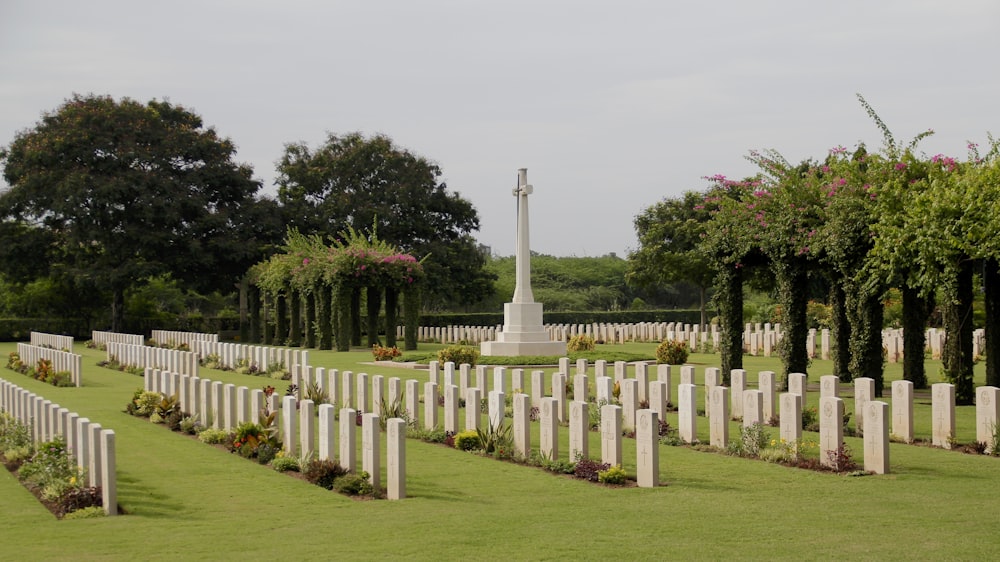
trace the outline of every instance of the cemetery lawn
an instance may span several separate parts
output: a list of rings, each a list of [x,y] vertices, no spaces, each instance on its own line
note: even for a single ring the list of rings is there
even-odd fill
[[[918,445],[890,444],[891,475],[854,477],[808,471],[680,447],[660,446],[660,488],[608,488],[415,440],[407,440],[407,499],[400,501],[359,501],[316,487],[122,412],[135,389],[143,385],[140,377],[95,366],[106,354],[77,345],[73,351],[84,355],[83,388],[56,388],[0,368],[0,376],[117,432],[118,498],[126,516],[59,522],[5,470],[0,470],[0,528],[5,539],[0,560],[278,560],[403,558],[436,560],[577,559],[991,559],[1000,551],[996,519],[1000,499],[990,492],[1000,484],[1000,458],[970,455]],[[344,353],[310,351],[310,365],[427,381],[428,371],[368,364],[372,354],[362,350]],[[914,408],[916,437],[930,440],[930,402],[927,391],[917,391]],[[283,392],[285,382],[202,369],[202,376],[255,388],[271,383]],[[958,442],[975,441],[974,406],[957,409]],[[745,358],[749,387],[754,387],[758,370],[782,371],[777,358]],[[810,405],[817,405],[819,376],[830,373],[829,362],[815,361],[809,370]],[[691,355],[701,385],[705,366],[718,366],[717,356]],[[635,476],[635,441],[624,440],[625,470]],[[900,378],[900,365],[886,365],[886,402],[889,381]],[[852,390],[846,384],[841,390],[847,411],[853,410]],[[591,457],[600,456],[599,434],[591,432]],[[862,458],[860,439],[846,438],[858,461]],[[928,361],[930,382],[937,382],[940,363]],[[568,448],[568,429],[560,428],[562,459]],[[707,442],[708,423],[703,417],[698,420],[700,437]],[[15,343],[1,343],[3,355],[16,349]],[[977,367],[976,385],[983,384],[982,366]],[[643,346],[607,346],[632,351]],[[531,441],[538,446],[537,423]],[[676,427],[676,413],[666,417]]]

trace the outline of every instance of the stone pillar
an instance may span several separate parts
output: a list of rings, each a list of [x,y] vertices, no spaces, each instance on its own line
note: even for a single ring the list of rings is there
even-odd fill
[[[438,420],[438,396],[437,383],[427,381],[424,385],[424,427],[428,430],[432,430],[437,426]]]
[[[428,362],[429,378],[429,382],[434,382],[440,385],[443,383],[439,380],[440,362],[436,360],[432,360]]]
[[[627,363],[623,361],[614,361],[614,376],[615,382],[620,382],[626,378],[627,374]]]
[[[89,441],[90,437],[90,422],[89,418],[78,418],[76,421],[76,456],[77,464],[80,469],[87,470],[86,481],[88,486],[95,486],[98,484],[94,480],[95,475],[89,471],[90,465],[89,455],[90,451]]]
[[[992,386],[984,386],[976,389],[976,415],[977,441],[986,444],[986,452],[992,454],[997,445],[994,441],[997,425],[1000,421],[1000,388]]]
[[[444,386],[453,385],[457,385],[458,381],[455,378],[455,365],[453,361],[449,361],[444,363]]]
[[[540,455],[544,458],[555,461],[558,457],[558,406],[555,398],[547,397],[543,397],[541,401],[540,416]]]
[[[797,393],[788,392],[780,395],[780,438],[787,443],[797,443],[801,441],[802,425],[802,411],[803,397]]]
[[[531,371],[531,391],[530,395],[532,407],[540,408],[541,400],[545,395],[544,388],[544,371],[538,370]]]
[[[493,378],[493,390],[502,392],[505,394],[508,392],[507,385],[506,367],[494,367]],[[486,392],[485,388],[480,389]]]
[[[685,365],[680,367],[680,384],[695,384],[695,366]]]
[[[478,388],[471,388],[467,390],[465,416],[465,430],[475,430],[480,429],[481,409],[481,390]],[[447,390],[446,389],[445,422],[447,432],[449,414]],[[453,431],[457,431],[457,407],[454,414],[456,427]]]
[[[199,379],[199,397],[198,419],[205,428],[212,427],[215,416],[212,412],[212,395],[211,390],[212,381],[207,379]]]
[[[623,461],[622,446],[622,410],[620,406],[610,404],[601,406],[601,462],[616,466],[622,465]]]
[[[589,383],[588,376],[585,374],[576,374],[574,376],[573,401],[587,402],[588,387]]]
[[[595,383],[596,398],[599,405],[602,401],[605,403],[611,403],[614,401],[613,394],[613,379],[610,377],[602,376],[596,378]]]
[[[743,427],[749,427],[755,424],[765,425],[763,407],[763,393],[758,390],[751,390],[744,390],[743,401]]]
[[[488,389],[487,380],[487,366],[481,365],[477,365],[475,372],[475,383],[473,387],[481,389]]]
[[[369,393],[369,376],[365,373],[358,373],[356,379],[355,408],[362,413],[372,413],[370,402]]]
[[[488,400],[488,421],[491,428],[498,428],[502,427],[505,414],[505,401],[506,397],[503,391],[494,390],[489,393]]]
[[[820,398],[819,408],[820,426],[820,445],[819,458],[822,465],[837,468],[835,460],[838,451],[843,445],[843,426],[844,404],[842,399],[832,396],[825,396]]]
[[[758,375],[758,388],[762,394],[762,413],[763,415],[762,424],[768,424],[772,418],[775,418],[777,413],[775,408],[776,404],[776,396],[775,373],[772,371],[761,371]]]
[[[904,380],[892,381],[891,387],[892,391],[892,435],[901,440],[910,444],[913,440],[913,382]]]
[[[363,415],[362,420],[362,470],[369,472],[369,481],[377,494],[381,485],[380,479],[381,473],[381,463],[380,452],[381,446],[379,416],[373,413],[368,413]]]
[[[386,456],[387,470],[387,500],[398,500],[406,497],[405,473],[406,421],[398,418],[392,418],[387,421],[387,452]]]
[[[219,381],[213,381],[211,389],[212,413],[212,425],[214,429],[223,429],[225,416],[224,409],[224,392],[223,383]]]
[[[672,375],[671,366],[666,364],[657,365],[657,381],[666,384],[667,390],[665,395],[665,399],[668,404],[672,403],[672,397],[671,395],[673,386],[672,383]]]
[[[667,402],[666,397],[668,393],[668,388],[666,383],[658,381],[652,381],[649,386],[649,396],[648,405],[650,409],[657,413],[659,420],[664,420],[667,412]]]
[[[710,437],[710,445],[724,449],[727,445],[729,436],[729,388],[719,385],[714,385],[706,388],[710,396],[707,413],[709,413]]]
[[[237,417],[236,414],[236,388],[234,384],[229,383],[224,385],[224,417],[223,430],[232,431],[235,429]]]
[[[573,401],[570,405],[569,436],[569,460],[576,461],[578,457],[584,459],[589,458],[589,412],[587,402],[579,401]]]
[[[868,400],[859,414],[865,419],[863,424],[864,430],[864,469],[879,474],[889,474],[889,428],[888,419],[889,405],[881,401]]]
[[[315,403],[311,400],[306,399],[299,402],[299,425],[300,455],[304,458],[309,456],[314,452],[315,432],[313,422],[315,414]]]
[[[89,433],[87,445],[88,449],[88,474],[87,479],[90,486],[100,486],[103,475],[102,456],[101,444],[102,445],[101,433],[102,429],[101,425],[97,423],[90,423],[88,430]]]
[[[350,408],[353,403],[354,385],[354,373],[351,371],[343,371],[341,374],[341,383],[340,387],[341,395],[341,401],[339,404],[344,408]]]
[[[341,375],[338,369],[331,369],[326,372],[326,390],[328,395],[329,403],[334,406],[345,404],[341,396]]]
[[[639,487],[655,487],[659,485],[659,475],[658,418],[656,413],[648,409],[642,409],[637,412],[636,444],[637,456],[636,462],[637,482]]]
[[[588,368],[588,360],[585,358],[578,358],[576,364],[576,374],[587,374]]]
[[[357,461],[356,444],[356,421],[357,411],[351,408],[341,408],[339,416],[339,438],[340,448],[339,463],[341,467],[352,473],[356,472]]]
[[[414,427],[418,427],[419,380],[409,379],[405,383],[405,408],[409,422]]]
[[[375,413],[381,417],[383,416],[383,406],[385,402],[384,381],[384,376],[376,374],[370,377],[371,383],[371,401],[372,412]]]
[[[464,363],[459,366],[459,388],[460,396],[465,396],[468,388],[472,385],[470,384],[471,378],[471,365],[467,363]]]
[[[634,379],[622,379],[620,386],[620,395],[624,418],[623,425],[626,432],[634,431],[636,427],[635,413],[638,409],[638,401],[637,397],[638,389],[638,382]]]
[[[530,437],[531,433],[530,416],[531,401],[528,395],[521,393],[513,396],[513,440],[515,455],[521,458],[528,459],[530,451]]]
[[[641,404],[645,401],[648,405],[649,398],[648,394],[649,382],[648,366],[647,363],[641,361],[634,363],[635,380],[637,381],[637,404]]]
[[[263,421],[260,415],[265,403],[265,395],[263,389],[253,389],[250,394],[250,410],[249,414],[250,416],[249,421],[256,423],[262,423]]]
[[[336,415],[334,406],[330,404],[321,404],[318,409],[319,414],[318,427],[319,440],[318,447],[318,456],[319,460],[332,460],[334,456],[336,444]]]
[[[444,386],[444,430],[454,433],[458,433],[458,386],[453,384],[449,384]]]
[[[555,373],[552,377],[552,397],[556,399],[557,412],[557,418],[560,423],[568,421],[568,402],[566,388],[567,376],[563,373]]]
[[[948,383],[937,383],[932,385],[932,445],[950,449],[955,433],[955,386]]]
[[[869,401],[873,399],[875,392],[875,380],[867,377],[860,377],[854,380],[854,406],[855,428],[857,433],[861,434],[863,433],[865,417],[864,412],[865,406]]]
[[[251,421],[250,404],[250,391],[248,387],[241,386],[236,389],[236,421],[237,425],[250,421]],[[256,418],[255,413],[253,418]]]
[[[293,455],[297,454],[295,439],[297,435],[296,428],[296,410],[297,402],[295,396],[283,396],[282,401],[281,411],[284,449],[286,454]]]
[[[100,483],[102,491],[102,506],[107,516],[112,516],[117,515],[117,493],[115,432],[109,429],[101,431],[101,450],[102,456],[101,463],[102,471],[100,479]]]
[[[742,420],[744,414],[743,410],[744,392],[746,389],[746,371],[742,369],[733,369],[731,372],[731,389],[730,393],[731,401],[731,416],[735,419]]]
[[[712,388],[722,384],[721,371],[719,368],[710,367],[705,369],[704,382],[704,409],[706,417],[711,417],[710,399],[712,394]]]
[[[829,397],[839,397],[839,378],[834,375],[825,375],[820,377],[820,398]]]
[[[788,392],[795,394],[797,394],[802,397],[802,404],[806,404],[807,388],[807,375],[802,373],[790,373],[788,376]]]
[[[689,443],[693,443],[697,440],[696,403],[696,388],[694,384],[680,384],[678,387],[678,428],[679,438],[683,441]]]

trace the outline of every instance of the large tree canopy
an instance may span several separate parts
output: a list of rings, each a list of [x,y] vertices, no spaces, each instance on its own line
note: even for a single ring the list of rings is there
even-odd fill
[[[112,296],[112,330],[123,327],[123,292],[154,276],[168,273],[199,290],[230,289],[250,264],[260,259],[260,250],[282,231],[263,233],[258,225],[251,228],[250,218],[262,214],[255,211],[258,182],[251,178],[251,168],[233,162],[234,144],[203,125],[199,116],[181,106],[156,100],[143,104],[127,98],[117,101],[107,96],[75,95],[52,113],[45,113],[35,127],[18,133],[11,145],[0,152],[6,181],[12,187],[0,197],[0,216],[5,222],[39,228],[51,233],[55,249],[48,253],[64,274],[92,282]]]
[[[359,133],[351,133],[343,136],[329,135],[325,143],[314,150],[302,143],[288,144],[277,166],[278,173],[279,199],[289,212],[291,224],[307,234],[318,233],[333,237],[347,229],[362,230],[374,227],[380,239],[418,257],[430,256],[426,263],[428,276],[426,304],[465,304],[490,295],[493,279],[483,271],[483,259],[469,259],[474,248],[470,234],[479,228],[479,216],[472,204],[447,188],[439,179],[441,172],[436,165],[403,149],[397,148],[388,136],[378,135],[367,138]],[[466,259],[454,260],[455,254],[464,254]]]

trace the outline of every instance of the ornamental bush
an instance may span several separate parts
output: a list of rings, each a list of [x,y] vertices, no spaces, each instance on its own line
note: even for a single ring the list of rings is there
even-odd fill
[[[658,345],[656,352],[657,362],[661,364],[679,365],[683,364],[687,361],[689,354],[688,346],[681,342],[665,341]]]

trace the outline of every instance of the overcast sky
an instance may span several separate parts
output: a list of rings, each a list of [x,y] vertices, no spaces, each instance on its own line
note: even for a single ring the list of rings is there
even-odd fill
[[[985,143],[987,131],[1000,135],[1000,71],[1000,3],[995,0],[810,1],[476,1],[465,0],[271,1],[1,0],[0,5],[0,146],[75,93],[169,100],[193,110],[238,146],[238,160],[251,163],[266,192],[273,193],[274,164],[288,142],[305,141],[315,148],[329,132],[385,133],[400,146],[439,164],[448,187],[473,203],[482,219],[476,238],[502,256],[515,252],[515,171],[524,166],[535,191],[530,200],[532,250],[559,256],[625,255],[637,246],[632,219],[651,203],[707,186],[702,177],[719,173],[738,178],[755,171],[743,157],[752,149],[776,149],[792,161],[822,157],[835,145],[881,147],[881,136],[854,96],[861,92],[902,142],[929,128],[937,132],[919,146],[925,153],[964,156],[968,139]]]

